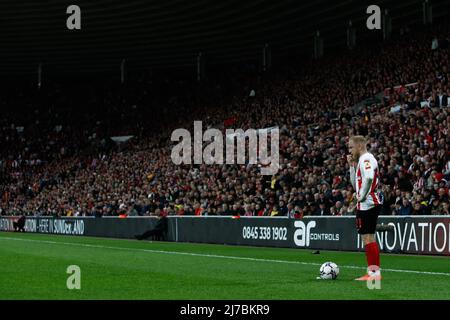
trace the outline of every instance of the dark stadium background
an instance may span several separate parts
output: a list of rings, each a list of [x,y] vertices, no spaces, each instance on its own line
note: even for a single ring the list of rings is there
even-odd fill
[[[382,40],[381,31],[370,32],[365,27],[367,17],[366,8],[372,4],[377,4],[382,10],[387,9],[393,19],[392,26],[395,32],[401,26],[422,22],[422,0],[408,1],[358,1],[354,0],[336,1],[270,1],[260,0],[236,1],[146,1],[142,0],[120,1],[107,0],[97,1],[6,1],[0,2],[0,71],[4,74],[36,74],[37,64],[42,63],[45,75],[56,74],[64,75],[102,73],[114,74],[118,69],[123,58],[127,60],[127,69],[131,71],[146,68],[183,67],[192,71],[198,52],[206,54],[208,66],[212,65],[246,61],[259,62],[262,48],[267,42],[272,48],[272,64],[283,62],[288,55],[294,58],[311,55],[314,34],[318,29],[324,39],[325,54],[331,49],[344,46],[346,41],[346,28],[350,19],[357,30],[357,41],[359,45],[371,43],[367,39]],[[66,7],[72,4],[80,6],[82,14],[82,30],[70,31],[66,29]],[[432,0],[434,21],[449,14],[448,0]]]

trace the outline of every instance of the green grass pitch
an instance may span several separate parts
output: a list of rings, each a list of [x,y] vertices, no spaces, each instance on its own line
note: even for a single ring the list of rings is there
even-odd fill
[[[138,241],[132,240],[0,232],[0,299],[196,299],[205,300],[228,299],[232,300],[251,299],[370,299],[450,299],[450,257],[441,257],[381,254],[383,278],[380,289],[369,290],[366,283],[352,280],[365,273],[365,253],[325,251],[315,255],[309,250],[163,242]],[[317,280],[319,266],[325,261],[332,261],[340,265],[340,274],[337,280]],[[70,274],[66,273],[68,265],[78,265],[81,271],[81,290],[68,290],[66,283]]]

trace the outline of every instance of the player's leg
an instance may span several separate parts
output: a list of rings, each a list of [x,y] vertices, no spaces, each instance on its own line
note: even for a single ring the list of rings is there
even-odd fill
[[[366,211],[357,211],[357,222],[358,232],[361,236],[364,244],[368,268],[368,274],[362,277],[355,279],[365,281],[372,277],[376,277],[381,279],[380,268],[380,258],[378,245],[376,241],[375,234],[378,219],[379,207],[375,207],[371,209]]]
[[[366,256],[368,268],[368,275],[370,276],[381,277],[380,268],[380,254],[378,245],[376,241],[375,234],[364,234],[362,236],[365,249]]]

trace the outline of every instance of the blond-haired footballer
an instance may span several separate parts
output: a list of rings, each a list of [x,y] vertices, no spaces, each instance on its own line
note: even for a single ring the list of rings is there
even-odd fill
[[[377,161],[373,155],[367,151],[367,141],[364,136],[351,136],[348,143],[350,154],[346,157],[350,167],[350,178],[352,185],[355,190],[356,206],[356,222],[357,232],[361,235],[365,247],[368,269],[368,273],[360,278],[354,279],[359,281],[376,280],[381,280],[379,248],[376,241],[375,234],[378,216],[381,208],[381,198],[378,194],[379,173]]]

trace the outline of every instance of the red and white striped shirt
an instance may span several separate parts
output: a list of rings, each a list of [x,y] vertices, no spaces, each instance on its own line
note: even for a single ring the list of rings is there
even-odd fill
[[[382,204],[379,195],[377,194],[378,190],[379,178],[378,163],[374,156],[371,153],[367,152],[360,156],[355,173],[355,168],[350,167],[350,174],[352,182],[357,194],[358,198],[360,197],[366,188],[369,188],[366,198],[362,202],[358,201],[357,206],[357,210],[365,211],[370,209],[377,205]],[[367,187],[366,183],[370,180],[367,179],[372,179],[371,185]]]

